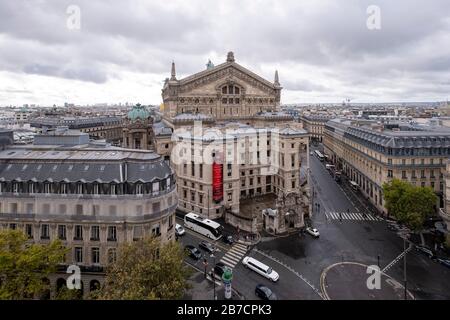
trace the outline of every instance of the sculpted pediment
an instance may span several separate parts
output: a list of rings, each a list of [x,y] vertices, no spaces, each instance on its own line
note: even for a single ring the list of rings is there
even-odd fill
[[[226,83],[235,83],[243,88],[245,94],[254,95],[274,95],[274,88],[269,82],[261,78],[261,79],[250,72],[245,72],[245,68],[238,68],[233,65],[228,65],[226,68],[214,70],[205,74],[200,73],[196,76],[190,77],[181,81],[179,89],[179,93],[184,94],[214,94],[218,93],[221,86]]]

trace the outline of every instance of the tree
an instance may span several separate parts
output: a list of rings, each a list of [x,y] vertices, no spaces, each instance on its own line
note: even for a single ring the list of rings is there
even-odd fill
[[[29,243],[27,237],[22,231],[14,230],[4,230],[0,232],[0,299],[12,299],[16,300],[23,299],[30,299],[38,296],[50,289],[48,280],[48,276],[56,271],[58,263],[64,260],[67,250],[60,241],[54,241],[48,244],[35,244]]]
[[[390,213],[400,222],[404,223],[412,230],[416,231],[421,229],[426,218],[435,213],[435,206],[438,199],[433,190],[429,187],[418,187],[404,181],[397,179],[393,179],[392,181],[383,184],[383,188],[384,198],[386,202],[386,207]]]
[[[150,299],[180,299],[188,286],[187,279],[189,275],[189,271],[183,263],[184,253],[179,243],[175,242],[170,242],[162,244],[158,238],[152,237],[130,243],[122,244],[118,251],[117,260],[107,269],[105,283],[98,297],[100,299],[121,299],[132,300],[137,299],[141,300]]]

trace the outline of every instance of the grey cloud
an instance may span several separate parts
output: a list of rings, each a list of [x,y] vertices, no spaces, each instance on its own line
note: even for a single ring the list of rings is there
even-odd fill
[[[436,87],[428,86],[420,94],[425,98],[447,89],[447,85],[439,85],[450,79],[450,18],[450,0],[425,1],[421,0],[358,0],[282,1],[259,0],[245,2],[234,0],[212,4],[204,1],[151,1],[115,2],[92,0],[34,1],[16,0],[0,2],[0,70],[18,73],[35,74],[105,84],[112,78],[122,78],[125,71],[157,75],[163,78],[169,75],[171,61],[175,59],[179,78],[201,70],[211,55],[222,57],[222,63],[228,50],[235,51],[237,61],[255,71],[261,71],[267,65],[303,65],[321,70],[321,74],[339,81],[342,92],[335,92],[336,88],[328,88],[312,75],[296,74],[284,74],[280,79],[285,89],[313,94],[342,96],[348,92],[371,98],[379,94],[394,95],[407,97],[419,82],[434,81]],[[366,7],[376,3],[381,9],[381,30],[371,31],[366,28]],[[77,4],[81,10],[81,30],[66,29],[67,6]],[[391,87],[402,84],[393,91]]]

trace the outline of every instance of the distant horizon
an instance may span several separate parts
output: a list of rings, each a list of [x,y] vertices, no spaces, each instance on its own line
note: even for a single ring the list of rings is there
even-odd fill
[[[408,105],[415,104],[438,104],[442,103],[449,102],[448,100],[440,100],[434,101],[428,100],[430,101],[401,101],[379,102],[354,102],[346,103],[346,106],[369,105],[393,105],[404,104]],[[69,104],[73,104],[73,107],[88,107],[97,106],[102,107],[117,106],[120,104],[125,107],[127,102],[106,103],[108,102],[99,102],[87,104],[74,104],[70,102],[66,102]],[[342,106],[342,101],[340,102],[300,102],[284,103],[280,103],[280,106],[293,105],[309,106],[310,105],[338,105]],[[0,108],[7,108],[11,107],[20,108],[26,105],[29,107],[33,106],[34,107],[51,108],[55,106],[55,104],[49,104],[23,103],[24,104],[8,105],[0,105]],[[157,103],[128,102],[128,106],[130,107],[139,103],[139,104],[151,106],[158,106],[163,102]],[[64,107],[64,103],[59,105],[56,105],[56,107]]]
[[[450,1],[378,0],[375,5],[367,0],[340,1],[338,5],[334,0],[307,1],[289,0],[278,2],[272,0],[246,1],[231,0],[215,5],[212,11],[211,3],[199,0],[162,2],[158,1],[145,1],[114,3],[102,0],[55,1],[47,0],[36,2],[17,0],[0,2],[0,93],[0,105],[35,104],[45,106],[60,105],[68,101],[81,105],[127,100],[159,105],[165,78],[171,77],[171,63],[175,62],[177,80],[205,70],[209,60],[216,66],[225,63],[228,51],[233,51],[236,62],[272,83],[277,69],[282,88],[281,101],[285,104],[308,103],[312,104],[329,103],[338,104],[347,99],[376,104],[382,101],[447,101],[450,97],[450,38]]]

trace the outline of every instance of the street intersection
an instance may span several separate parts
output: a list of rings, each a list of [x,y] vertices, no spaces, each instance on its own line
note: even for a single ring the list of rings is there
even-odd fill
[[[231,246],[218,242],[219,251],[212,258],[206,255],[208,272],[219,260],[233,268],[233,288],[246,299],[257,299],[254,291],[257,284],[264,284],[273,290],[280,299],[304,300],[321,299],[405,299],[404,282],[405,267],[403,259],[406,254],[406,269],[407,299],[450,299],[450,270],[416,251],[412,246],[406,246],[397,233],[388,229],[387,222],[376,214],[367,204],[343,184],[338,185],[325,168],[324,164],[312,156],[310,160],[312,187],[314,191],[312,225],[320,231],[320,238],[316,239],[308,235],[294,234],[280,238],[265,237],[255,246],[235,245]],[[243,266],[241,261],[245,255],[251,256],[271,267],[280,274],[279,282],[273,283]],[[378,266],[381,271],[382,285],[381,289],[368,289],[366,283],[369,276],[366,271],[368,266]],[[192,244],[197,246],[204,237],[189,231],[182,238],[183,245]],[[204,270],[203,260],[194,261],[190,258],[185,258],[199,270]]]

